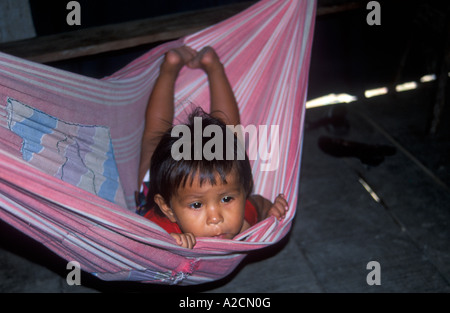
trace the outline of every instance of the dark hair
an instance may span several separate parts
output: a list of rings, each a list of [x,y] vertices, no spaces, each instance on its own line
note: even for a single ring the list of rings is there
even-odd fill
[[[172,156],[172,148],[176,142],[180,140],[180,137],[172,136],[172,130],[177,126],[174,126],[164,133],[152,156],[150,168],[150,181],[149,192],[147,196],[147,209],[153,209],[157,208],[154,198],[156,194],[160,194],[167,203],[180,187],[184,187],[187,183],[192,184],[196,175],[199,175],[200,185],[206,182],[215,186],[217,174],[219,175],[222,183],[226,184],[226,176],[235,171],[247,197],[251,194],[253,187],[253,180],[250,163],[248,157],[234,133],[233,135],[233,147],[226,144],[227,142],[225,134],[230,134],[231,130],[220,120],[206,113],[200,108],[196,108],[193,113],[189,115],[188,122],[185,126],[190,130],[190,141],[186,143],[190,149],[190,157],[177,160]],[[200,145],[194,146],[194,125],[196,117],[201,117],[202,133],[203,135],[205,128],[211,125],[215,125],[219,126],[222,132],[222,143],[223,151],[218,151],[219,157],[208,160],[203,156],[199,159],[195,159],[195,153],[199,151]],[[200,153],[204,152],[205,143],[209,141],[201,138],[202,143]],[[231,153],[230,149],[233,149],[233,158],[227,157],[227,152]],[[239,147],[241,152],[244,155],[239,155]],[[162,213],[158,209],[156,212]]]

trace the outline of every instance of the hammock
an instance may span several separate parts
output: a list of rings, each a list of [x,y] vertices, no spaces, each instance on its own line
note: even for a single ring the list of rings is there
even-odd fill
[[[316,3],[310,0],[298,1],[263,0],[237,15],[197,33],[156,47],[109,77],[100,80],[60,70],[0,53],[0,218],[68,261],[77,261],[83,270],[103,280],[124,280],[160,284],[193,285],[220,279],[231,273],[247,254],[276,243],[286,235],[290,228],[297,204],[303,123]],[[272,200],[282,191],[291,205],[286,218],[280,221],[272,217],[262,221],[232,240],[198,238],[194,249],[181,248],[161,227],[136,214],[134,195],[137,178],[141,136],[143,131],[146,104],[165,52],[184,43],[198,50],[207,45],[214,47],[223,62],[238,102],[243,125],[279,125],[279,158],[276,170],[263,170],[268,161],[261,158],[252,161],[255,186],[254,192]],[[176,84],[175,119],[183,119],[186,111],[194,105],[209,109],[209,94],[207,78],[201,70],[182,69]]]

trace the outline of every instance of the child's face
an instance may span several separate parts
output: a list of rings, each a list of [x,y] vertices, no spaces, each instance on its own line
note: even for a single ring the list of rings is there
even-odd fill
[[[186,184],[186,186],[180,188],[170,201],[172,216],[168,215],[172,222],[176,222],[179,226],[183,233],[191,233],[197,237],[216,237],[224,239],[231,239],[235,236],[240,233],[243,226],[246,197],[243,189],[239,182],[235,170],[226,177],[227,184],[223,184],[219,176],[216,177],[216,185],[212,185],[205,181],[201,187],[198,175],[194,178],[192,185]]]

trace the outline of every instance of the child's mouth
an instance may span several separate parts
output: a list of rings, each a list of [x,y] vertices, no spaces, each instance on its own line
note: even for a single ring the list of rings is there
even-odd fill
[[[222,234],[214,236],[213,237],[213,238],[220,239],[227,239],[228,235],[229,234],[224,233],[226,234]]]

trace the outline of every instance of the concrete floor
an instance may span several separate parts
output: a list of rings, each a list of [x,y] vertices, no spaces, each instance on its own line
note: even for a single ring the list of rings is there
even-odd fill
[[[352,292],[450,292],[450,126],[444,122],[436,135],[427,135],[436,86],[436,81],[422,84],[415,90],[364,99],[360,89],[357,101],[339,106],[346,114],[347,128],[332,128],[330,124],[318,123],[330,114],[331,106],[306,110],[299,202],[295,222],[290,233],[280,244],[249,256],[233,274],[223,280],[206,285],[180,288],[129,283],[99,281],[87,274],[82,275],[82,286],[69,286],[66,282],[66,264],[38,247],[6,225],[0,222],[0,292],[56,292],[153,291],[254,292]],[[371,72],[349,53],[365,47],[358,38],[351,38],[343,45],[331,45],[330,40],[337,34],[346,34],[355,25],[353,20],[348,29],[337,29],[334,19],[325,19],[317,22],[312,61],[309,96],[314,97],[332,92],[358,89],[370,77],[359,74]],[[323,151],[318,143],[323,136],[370,145],[384,145],[395,148],[396,153],[380,159],[379,165],[366,165],[358,157],[337,157]],[[371,261],[377,261],[380,267],[380,285],[368,285],[367,278],[373,269],[367,265]],[[400,56],[403,49],[400,45],[397,50],[384,51],[385,55]],[[382,59],[366,59],[383,74],[377,61],[386,64]],[[377,76],[379,81],[393,76],[391,72]],[[443,121],[449,121],[449,106],[443,112]],[[377,203],[368,191],[369,187],[380,198]],[[349,69],[356,73],[350,78]],[[350,46],[354,41],[360,46]],[[360,58],[366,56],[362,50]]]

